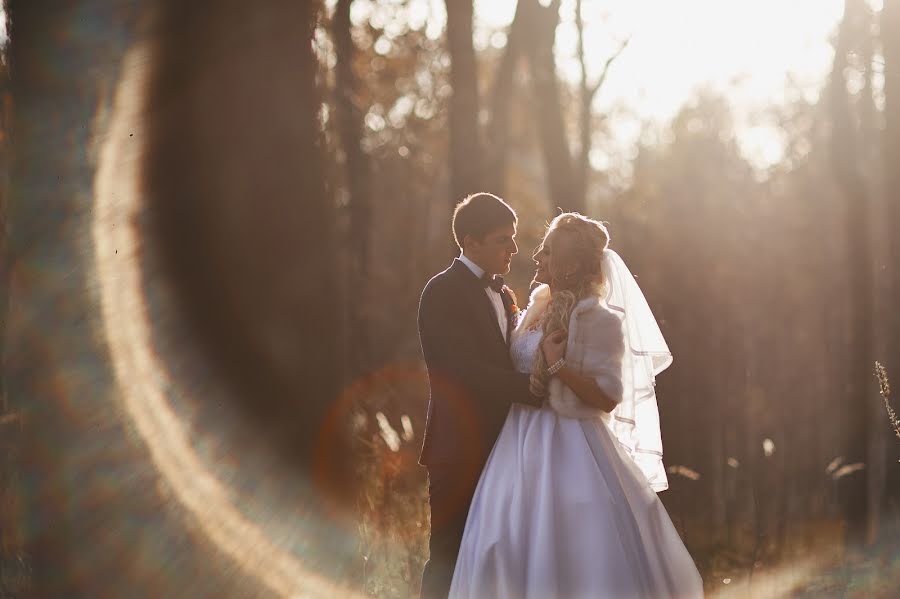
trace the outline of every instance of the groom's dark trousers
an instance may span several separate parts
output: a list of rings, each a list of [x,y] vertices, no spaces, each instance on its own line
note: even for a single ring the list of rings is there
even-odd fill
[[[463,262],[455,260],[451,266],[431,279],[425,287],[420,301],[418,322],[420,339],[429,377],[430,391],[425,432],[420,461],[428,470],[431,514],[430,558],[423,574],[422,597],[429,599],[444,599],[448,594],[470,504],[481,472],[505,420],[511,402],[516,401],[535,406],[541,405],[541,399],[530,393],[528,375],[516,372],[494,308],[486,294],[484,285]],[[506,336],[508,341],[512,325],[512,300],[505,289],[501,294],[508,314]]]

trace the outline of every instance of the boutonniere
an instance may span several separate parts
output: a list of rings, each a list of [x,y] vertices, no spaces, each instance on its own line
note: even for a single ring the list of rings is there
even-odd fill
[[[517,299],[512,289],[505,285],[504,285],[503,289],[509,298],[509,302],[507,307],[507,311],[510,317],[514,317],[518,314],[520,309],[517,305]]]

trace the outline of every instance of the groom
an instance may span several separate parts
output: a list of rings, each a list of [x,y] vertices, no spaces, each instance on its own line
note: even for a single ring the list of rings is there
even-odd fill
[[[454,238],[462,253],[449,268],[433,277],[426,285],[420,300],[418,323],[421,344],[429,376],[430,392],[425,433],[420,462],[428,469],[431,516],[430,558],[423,574],[422,597],[429,599],[445,598],[449,590],[469,507],[481,472],[505,420],[511,401],[539,407],[543,400],[529,391],[529,376],[514,370],[509,351],[509,341],[516,309],[513,297],[500,276],[509,272],[511,258],[518,250],[515,240],[517,217],[512,208],[498,197],[487,193],[478,193],[465,198],[455,209],[452,223]]]

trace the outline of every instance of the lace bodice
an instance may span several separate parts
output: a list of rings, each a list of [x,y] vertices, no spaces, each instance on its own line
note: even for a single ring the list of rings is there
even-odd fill
[[[519,372],[530,373],[534,362],[535,356],[542,338],[542,331],[538,329],[522,331],[514,335],[511,344],[511,354],[514,366]]]

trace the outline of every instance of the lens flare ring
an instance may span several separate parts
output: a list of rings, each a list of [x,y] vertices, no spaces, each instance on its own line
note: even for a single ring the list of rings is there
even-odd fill
[[[192,518],[193,523],[217,549],[240,567],[241,571],[275,594],[286,597],[307,596],[353,596],[353,590],[306,567],[296,555],[274,544],[258,526],[231,504],[226,486],[206,467],[192,445],[188,433],[167,399],[166,393],[175,384],[152,350],[151,326],[143,298],[141,272],[138,259],[140,240],[133,224],[140,208],[140,176],[143,102],[150,54],[146,47],[138,45],[130,49],[123,62],[122,76],[117,85],[107,128],[99,144],[98,163],[94,184],[95,201],[92,233],[103,331],[117,382],[118,400],[125,415],[146,447],[155,468],[171,494]]]

